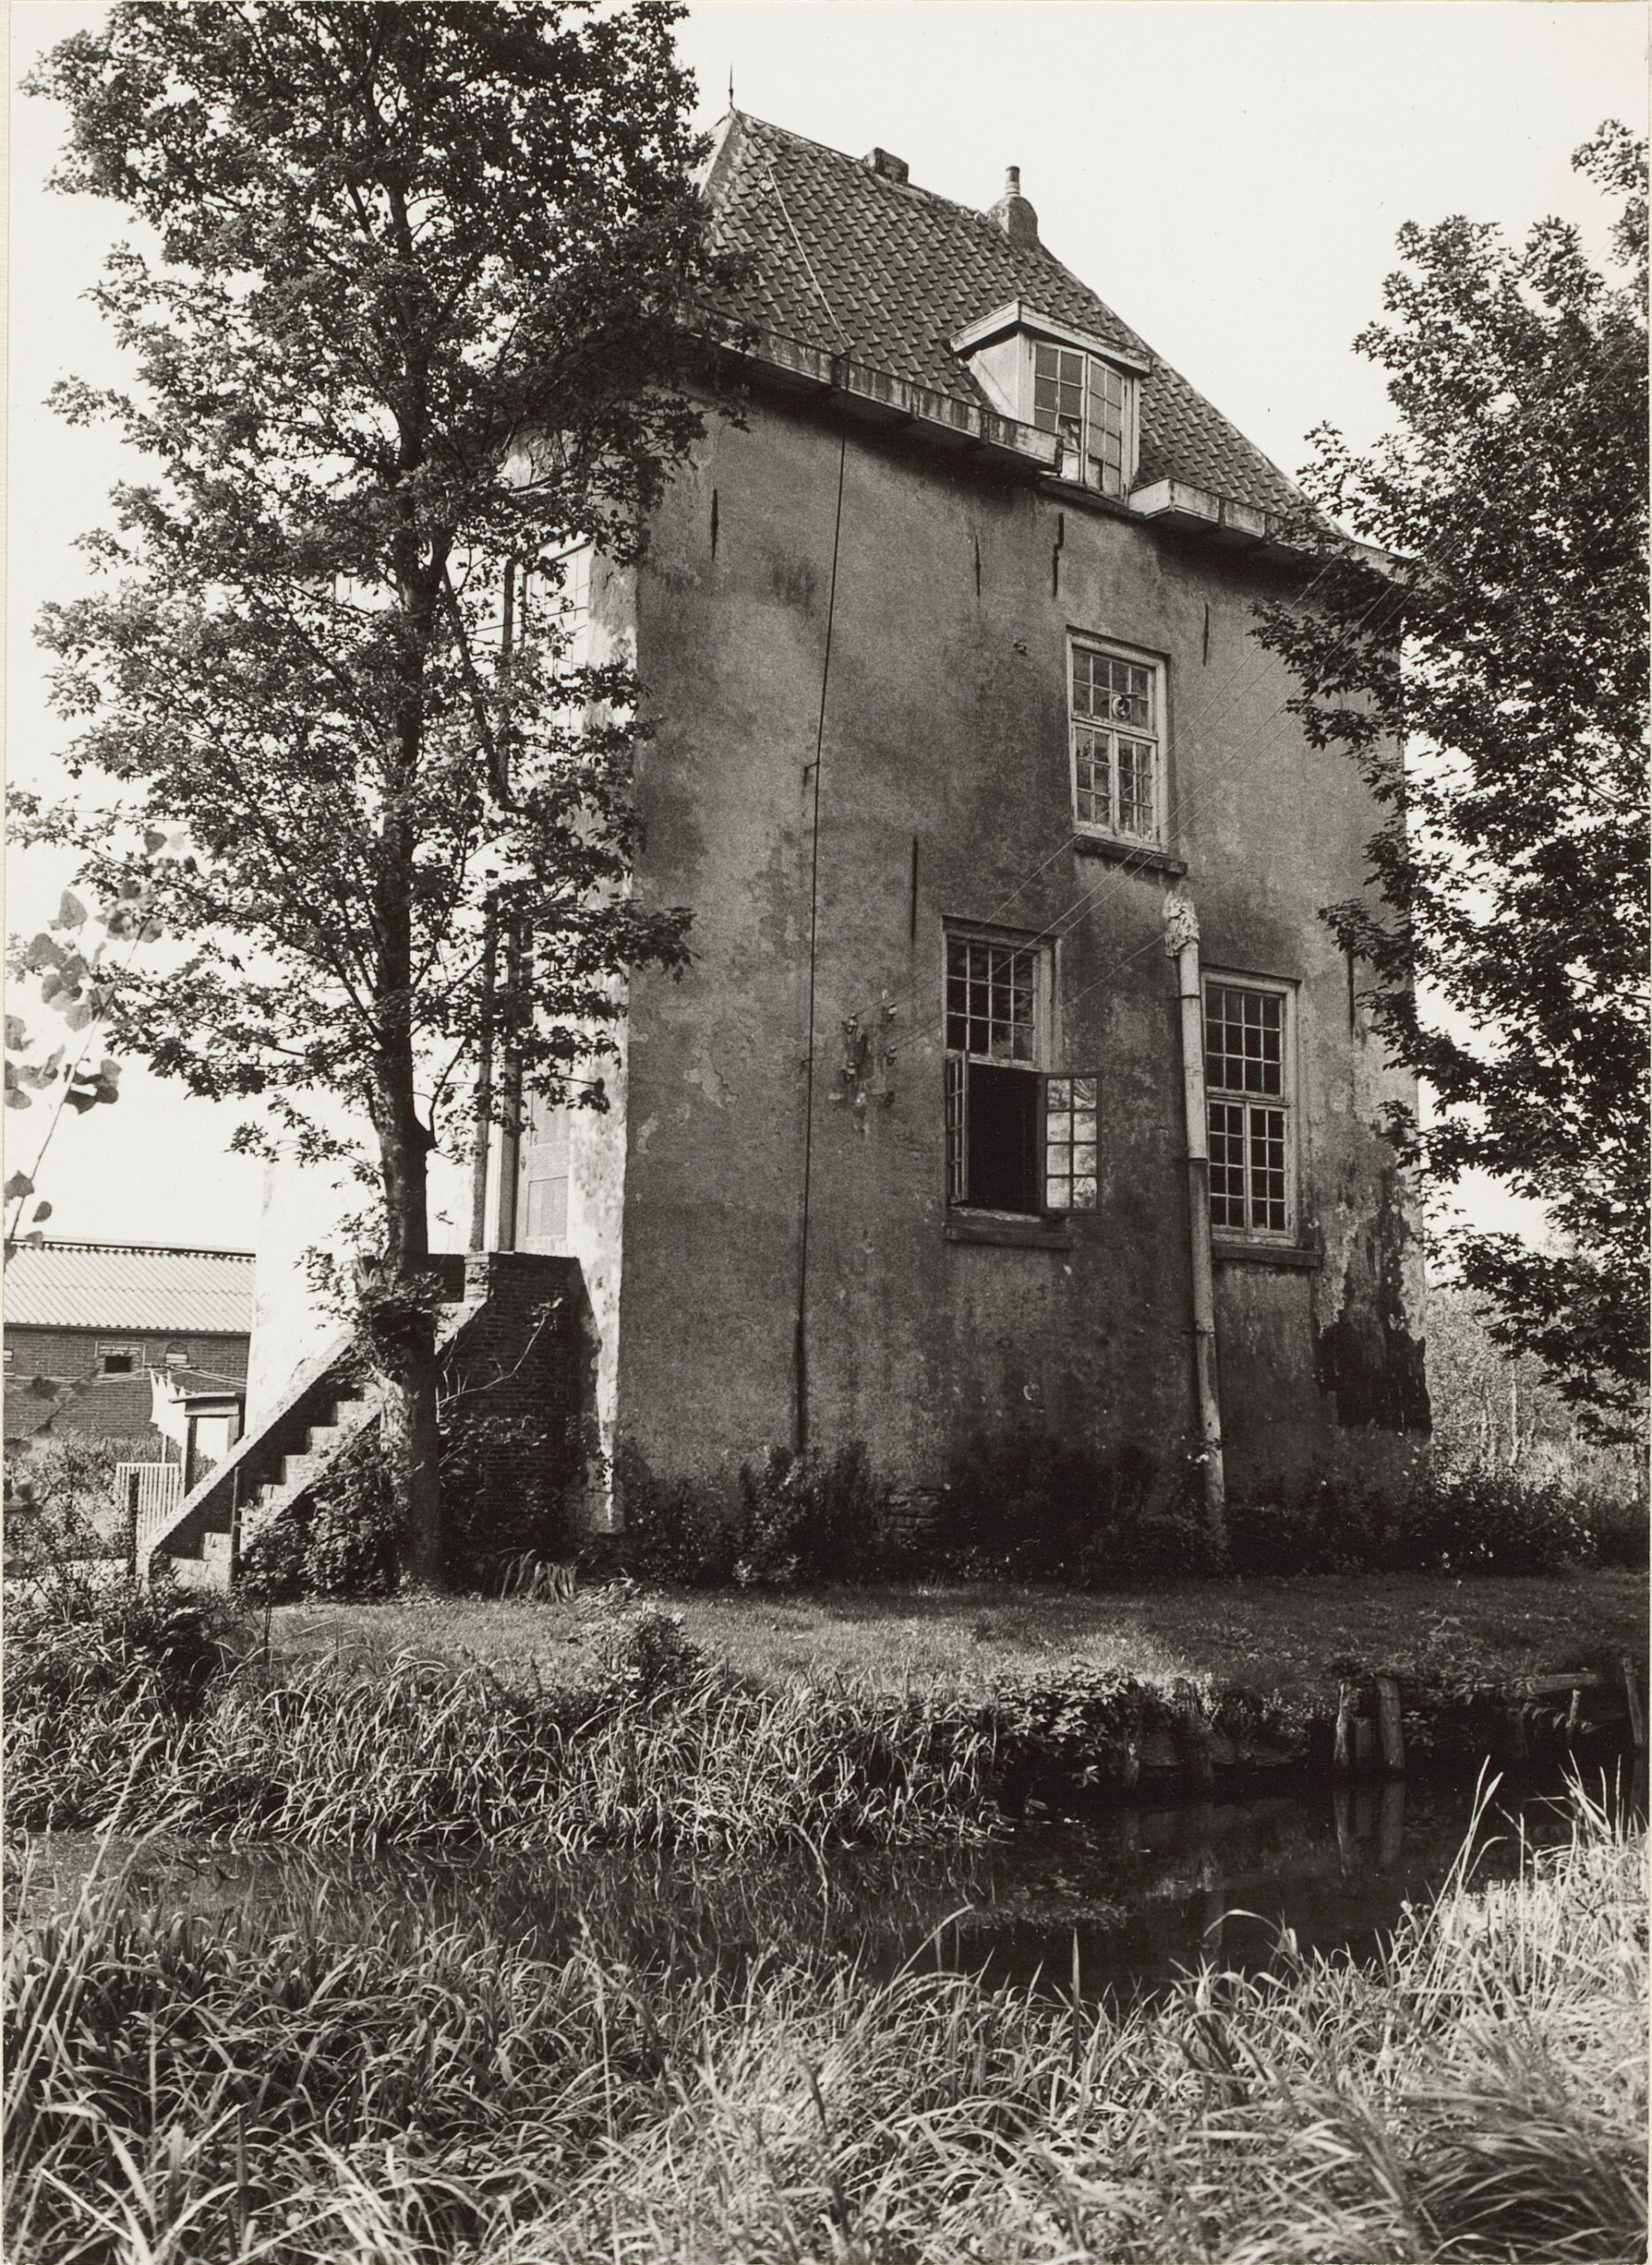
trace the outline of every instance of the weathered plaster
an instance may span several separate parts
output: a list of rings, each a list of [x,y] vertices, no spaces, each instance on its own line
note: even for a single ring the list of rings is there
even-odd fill
[[[1219,1268],[1225,1423],[1240,1471],[1300,1465],[1338,1433],[1340,1400],[1416,1417],[1409,1324],[1421,1291],[1387,1144],[1372,1128],[1395,1082],[1371,1066],[1364,1028],[1349,1029],[1346,964],[1318,911],[1359,889],[1373,813],[1350,767],[1308,749],[1281,708],[1290,687],[1249,636],[1266,569],[853,433],[845,457],[829,682],[820,707],[841,436],[829,419],[755,403],[743,430],[714,423],[695,472],[666,498],[637,587],[637,657],[658,733],[639,771],[649,846],[638,886],[694,908],[695,967],[679,985],[645,975],[634,984],[619,1425],[661,1468],[749,1454],[791,1435],[804,1154],[811,887],[816,887],[815,1053],[806,1323],[811,1435],[828,1444],[857,1437],[894,1477],[927,1484],[971,1432],[1033,1421],[1103,1450],[1127,1440],[1173,1458],[1193,1434],[1184,1173],[1173,983],[1158,940],[1164,873],[1132,873],[1072,849],[1068,808],[1065,641],[1070,627],[1103,633],[1167,661],[1176,838],[1213,966],[1288,979],[1297,987],[1302,1237],[1325,1240],[1318,1271]],[[1064,1248],[1002,1248],[949,1240],[943,1189],[941,922],[949,917],[1058,934],[1059,1059],[1101,1073],[1104,1140],[1099,1210],[1070,1221]],[[872,1013],[886,992],[898,1003],[892,1100],[858,1111],[841,1100],[842,1017]],[[818,864],[811,834],[816,730],[822,732]]]

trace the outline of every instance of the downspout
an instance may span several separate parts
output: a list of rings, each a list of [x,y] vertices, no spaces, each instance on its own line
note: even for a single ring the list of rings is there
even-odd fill
[[[812,768],[806,1050],[804,1063],[803,1145],[794,1338],[793,1447],[802,1455],[810,1445],[811,1417],[808,1355],[808,1305],[818,946],[819,863],[822,756],[834,621],[848,434],[846,420],[840,436],[830,579]]]
[[[496,1199],[495,1248],[502,1252],[514,1252],[517,1247],[519,1159],[523,1107],[522,1057],[519,1048],[507,1038],[504,1051],[499,1147],[500,1167]],[[521,916],[512,910],[503,922],[506,991],[512,1012],[519,1002],[524,972],[524,952]]]
[[[1218,1561],[1225,1561],[1227,1549],[1225,1470],[1218,1388],[1211,1236],[1208,1126],[1203,1059],[1203,1025],[1198,920],[1189,900],[1170,894],[1164,899],[1164,948],[1177,968],[1183,1079],[1195,1393],[1198,1407],[1206,1529]]]
[[[484,910],[478,1073],[475,1092],[476,1128],[473,1162],[472,1212],[468,1249],[478,1255],[487,1248],[488,1163],[495,1139],[494,1109],[494,1012],[498,921],[496,892],[488,891]]]

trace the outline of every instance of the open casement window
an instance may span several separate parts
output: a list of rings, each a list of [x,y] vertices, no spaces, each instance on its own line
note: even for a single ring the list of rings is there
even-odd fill
[[[1075,823],[1082,831],[1129,841],[1156,842],[1162,839],[1163,775],[1163,675],[1158,663],[1111,648],[1074,640],[1070,646],[1070,694],[1072,785]]]
[[[1207,977],[1204,987],[1205,1072],[1209,1130],[1211,1224],[1218,1233],[1286,1237],[1294,1230],[1295,1133],[1289,993],[1284,988]]]
[[[946,1117],[948,1194],[951,1205],[1034,1216],[1096,1207],[1096,1079],[1044,1069],[1050,959],[1044,948],[953,934],[947,939],[947,1013]]]
[[[1124,494],[1134,470],[1135,380],[1093,354],[1039,341],[1033,347],[1033,421],[1036,428],[1057,434],[1073,474],[1109,495]]]

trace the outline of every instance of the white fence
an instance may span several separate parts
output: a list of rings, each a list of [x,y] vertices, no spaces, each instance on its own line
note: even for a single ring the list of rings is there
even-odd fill
[[[183,1470],[179,1463],[128,1463],[117,1464],[115,1473],[116,1501],[135,1537],[137,1560],[141,1567],[148,1547],[152,1547],[183,1500]]]

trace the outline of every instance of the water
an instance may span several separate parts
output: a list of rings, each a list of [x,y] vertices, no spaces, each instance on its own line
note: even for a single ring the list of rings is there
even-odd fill
[[[587,1941],[606,1959],[645,1969],[737,1971],[754,1958],[855,1955],[872,1976],[890,1975],[909,1960],[985,1973],[989,1980],[1070,1988],[1075,1943],[1084,1995],[1133,1996],[1208,1957],[1246,1967],[1267,1961],[1287,1927],[1302,1950],[1375,1954],[1406,1900],[1426,1901],[1450,1873],[1474,1817],[1474,1794],[1460,1786],[1398,1784],[1161,1809],[1112,1809],[1085,1821],[1024,1824],[999,1841],[972,1847],[708,1858],[593,1854],[577,1862],[521,1856],[315,1854],[268,1847],[228,1847],[170,1839],[116,1843],[111,1856],[129,1864],[127,1894],[135,1904],[213,1919],[250,1905],[266,1923],[351,1930],[369,1910],[462,1922],[478,1917],[542,1954],[561,1960]],[[1570,1816],[1560,1790],[1504,1780],[1477,1830],[1474,1877],[1509,1877],[1527,1847],[1567,1838]],[[42,1835],[29,1846],[23,1905],[31,1916],[73,1903],[93,1855],[92,1835]]]

